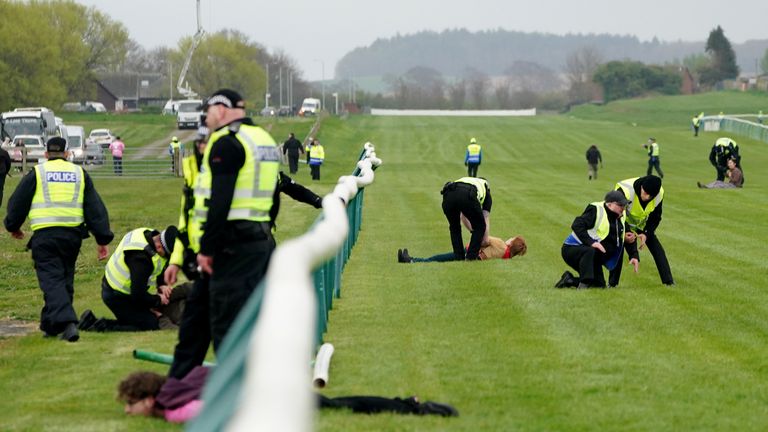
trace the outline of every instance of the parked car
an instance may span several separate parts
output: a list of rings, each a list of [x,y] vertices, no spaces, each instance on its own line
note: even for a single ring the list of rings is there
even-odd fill
[[[109,147],[109,146],[115,138],[109,129],[95,129],[90,132],[89,137],[94,143],[98,144],[101,148],[105,149]]]
[[[275,107],[273,107],[267,106],[260,111],[260,115],[264,117],[271,116],[275,116],[277,111]]]
[[[106,107],[101,103],[100,102],[86,101],[84,106],[83,111],[88,112],[99,112],[103,113],[107,111]]]
[[[291,107],[289,106],[282,106],[277,110],[277,115],[282,117],[285,116],[291,116],[293,115],[293,111]]]
[[[81,164],[85,162],[86,158],[86,152],[84,128],[81,126],[67,125],[66,128],[68,136],[68,147],[71,161],[77,164]]]
[[[105,160],[105,156],[104,149],[99,145],[93,142],[90,138],[85,138],[85,164],[94,164],[99,165],[103,164]]]
[[[28,163],[36,163],[45,161],[45,145],[41,136],[33,135],[16,135],[9,148],[7,149],[13,162],[21,162],[23,157],[23,149],[26,148],[26,158]]]

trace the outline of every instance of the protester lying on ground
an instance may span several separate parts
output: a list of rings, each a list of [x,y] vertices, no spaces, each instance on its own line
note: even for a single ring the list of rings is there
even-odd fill
[[[167,422],[183,423],[191,420],[198,415],[204,405],[201,399],[202,391],[209,369],[198,365],[182,379],[171,378],[152,372],[133,372],[119,383],[117,399],[125,404],[124,410],[125,414],[164,418]],[[370,414],[384,412],[423,415],[432,414],[444,416],[459,416],[458,410],[449,405],[430,401],[420,402],[416,396],[405,398],[385,398],[373,396],[357,396],[330,398],[317,394],[318,408],[350,408],[353,412]]]
[[[489,236],[489,245],[482,248],[479,252],[478,256],[480,260],[495,259],[509,259],[518,256],[526,255],[527,249],[527,245],[524,238],[520,236],[513,237],[505,241],[497,237]],[[411,257],[407,248],[405,249],[398,249],[398,262],[402,263],[423,262],[447,262],[456,260],[456,255],[452,252],[439,254],[426,258]]]

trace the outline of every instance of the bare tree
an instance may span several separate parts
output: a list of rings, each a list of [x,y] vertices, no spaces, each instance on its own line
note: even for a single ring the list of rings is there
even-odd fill
[[[498,105],[500,109],[506,109],[510,108],[511,98],[511,83],[508,78],[504,78],[497,83],[494,89],[495,98]]]
[[[463,79],[450,84],[448,88],[449,100],[451,108],[456,109],[460,109],[464,108],[465,103],[466,99],[466,93],[467,85],[466,81]]]
[[[486,100],[488,91],[489,81],[488,76],[483,72],[473,68],[468,68],[465,74],[467,81],[467,86],[475,109],[484,109],[486,105]]]
[[[565,72],[569,83],[569,98],[572,103],[582,103],[590,100],[596,87],[592,80],[595,71],[602,62],[602,56],[595,47],[586,46],[570,54],[566,60]]]

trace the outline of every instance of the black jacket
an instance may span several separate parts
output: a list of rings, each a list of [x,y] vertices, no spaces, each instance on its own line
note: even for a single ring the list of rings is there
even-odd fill
[[[0,176],[6,176],[10,172],[11,166],[11,161],[9,153],[4,149],[0,148]]]
[[[302,144],[299,140],[294,137],[290,137],[283,145],[283,153],[288,154],[292,156],[298,156],[299,152],[304,153],[304,148]]]
[[[602,160],[601,155],[599,151],[596,147],[591,147],[587,150],[586,154],[586,158],[589,164],[597,164],[598,162],[602,163]]]

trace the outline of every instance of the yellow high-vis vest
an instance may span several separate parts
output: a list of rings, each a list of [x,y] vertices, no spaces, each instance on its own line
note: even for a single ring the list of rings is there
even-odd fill
[[[152,229],[143,227],[132,230],[124,236],[117,248],[108,261],[105,270],[105,277],[110,287],[114,290],[129,295],[131,290],[131,282],[130,271],[125,262],[125,252],[131,250],[149,250],[152,254],[153,271],[147,282],[147,290],[151,293],[156,293],[156,280],[163,270],[167,260],[156,253],[154,245],[149,243],[145,237],[144,232]]]
[[[314,145],[310,147],[310,153],[309,151],[310,158],[309,165],[321,165],[324,161],[325,157],[324,148],[322,145]]]
[[[198,237],[201,235],[201,228],[199,224],[193,222],[194,204],[194,198],[191,194],[187,194],[187,190],[193,191],[194,189],[198,174],[198,169],[196,157],[193,150],[191,155],[187,156],[182,159],[182,171],[185,185],[181,200],[179,222],[177,226],[180,233],[186,233],[187,238]],[[177,236],[174,248],[169,260],[170,264],[174,264],[180,266],[183,264],[184,251],[185,247],[180,237],[182,236]]]
[[[595,224],[587,232],[592,239],[601,242],[610,234],[610,226],[604,205],[604,200],[599,202],[593,202],[589,204],[597,208]],[[569,238],[574,239],[578,244],[582,243],[573,231]],[[626,219],[623,211],[620,220],[623,228]]]
[[[61,159],[55,159],[35,166],[36,187],[29,214],[31,229],[35,231],[43,228],[54,227],[75,227],[81,225],[84,221],[83,203],[85,190],[85,181],[83,168]]]
[[[279,172],[280,155],[273,138],[260,127],[242,124],[235,136],[245,150],[245,162],[238,173],[232,202],[226,220],[246,220],[258,222],[266,222],[270,220],[269,212],[273,203],[273,195],[277,184],[276,180]],[[212,179],[209,160],[211,151],[220,138],[230,133],[229,127],[224,127],[212,133],[205,151],[194,191],[195,203],[190,225],[196,224],[195,232],[189,231],[190,246],[193,251],[199,252],[201,238],[203,233],[202,227],[208,216],[208,202],[211,196]]]
[[[659,146],[657,142],[654,142],[650,144],[651,149],[649,155],[653,157],[658,157],[659,155]]]
[[[486,196],[486,189],[487,181],[480,178],[472,177],[464,177],[454,181],[457,182],[464,183],[472,185],[476,187],[477,193],[477,198],[481,205],[483,204]]]
[[[662,201],[664,194],[664,188],[661,187],[656,197],[647,204],[643,209],[639,202],[639,197],[637,197],[633,186],[634,183],[639,177],[619,181],[614,188],[623,192],[625,196],[630,202],[625,208],[625,212],[627,216],[627,221],[631,229],[636,232],[644,229],[648,218],[650,214]]]

